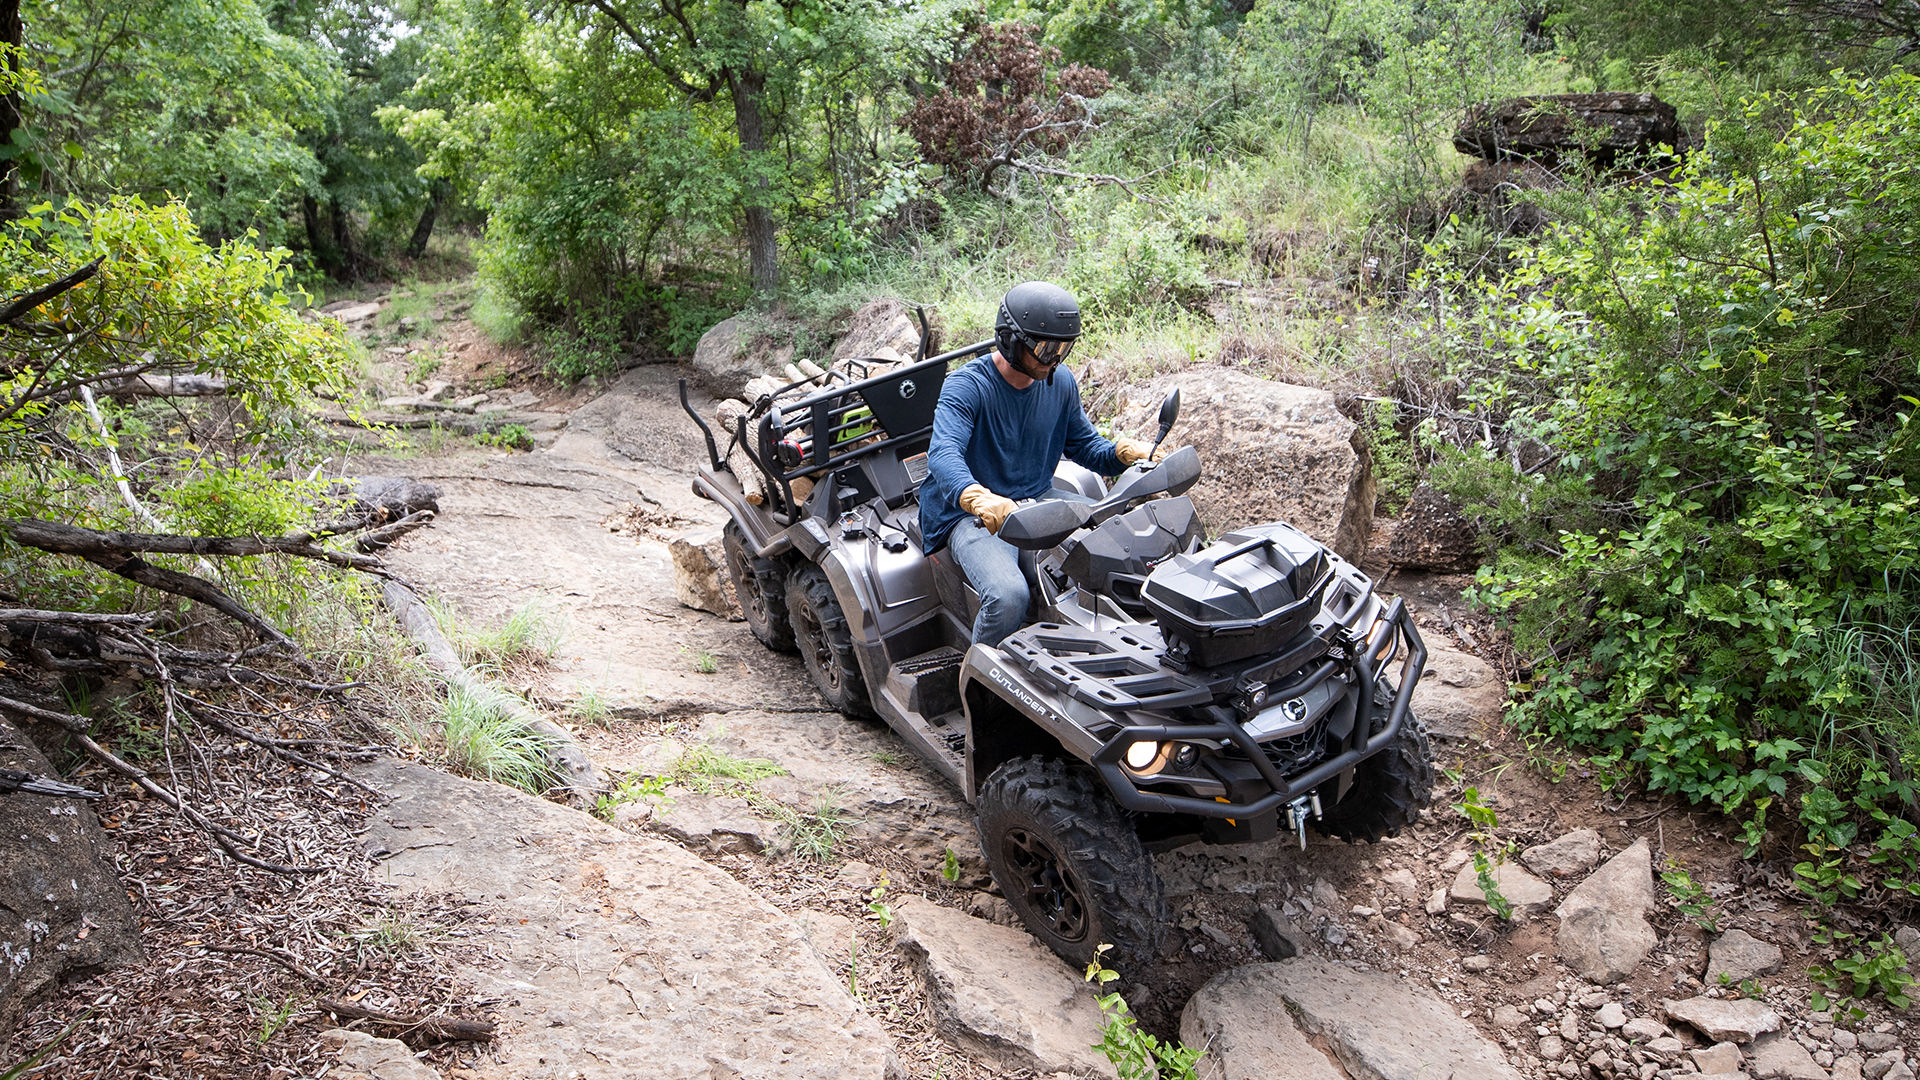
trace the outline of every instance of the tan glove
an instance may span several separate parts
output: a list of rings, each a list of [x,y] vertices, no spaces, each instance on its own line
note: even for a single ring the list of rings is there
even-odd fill
[[[1123,437],[1115,441],[1116,454],[1123,466],[1130,466],[1143,459],[1147,459],[1151,453],[1151,461],[1156,463],[1163,459],[1171,448],[1164,443],[1158,448],[1139,440]]]
[[[983,485],[975,484],[966,488],[959,497],[958,504],[962,510],[977,517],[990,534],[997,534],[1009,514],[1017,508],[1014,501],[991,491]]]

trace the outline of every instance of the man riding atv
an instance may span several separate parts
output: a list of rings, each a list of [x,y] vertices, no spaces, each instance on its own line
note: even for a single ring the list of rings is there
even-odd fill
[[[1148,444],[1127,438],[1111,441],[1099,435],[1084,413],[1073,372],[1061,367],[1080,333],[1080,313],[1075,297],[1055,284],[1033,281],[1014,286],[1002,300],[995,329],[995,350],[947,375],[934,415],[927,482],[920,488],[920,520],[927,555],[948,547],[981,599],[971,632],[974,643],[995,646],[1020,627],[1028,609],[1030,591],[1014,547],[996,536],[1018,501],[1046,496],[1075,497],[1054,489],[1053,477],[1062,456],[1102,476],[1113,476],[1150,455]]]
[[[1124,964],[1152,963],[1171,918],[1152,854],[1188,843],[1255,844],[1291,837],[1304,846],[1309,827],[1351,841],[1389,837],[1416,819],[1431,797],[1430,747],[1410,704],[1427,652],[1403,601],[1378,595],[1367,574],[1285,522],[1249,525],[1210,538],[1189,497],[1204,468],[1193,447],[1154,456],[1179,418],[1178,392],[1163,401],[1155,443],[1104,439],[1090,425],[1064,361],[1081,328],[1077,304],[1062,288],[1032,281],[1007,292],[993,337],[935,356],[921,350],[912,364],[870,365],[858,359],[760,395],[718,440],[681,389],[682,406],[703,430],[708,458],[694,489],[727,508],[722,548],[747,626],[770,649],[797,653],[828,707],[854,717],[879,717],[973,803],[983,856],[1007,903],[1038,939],[1074,964],[1086,964],[1104,942]]]

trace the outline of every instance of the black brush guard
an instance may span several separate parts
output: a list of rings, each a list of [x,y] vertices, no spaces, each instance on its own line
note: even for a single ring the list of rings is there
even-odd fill
[[[1428,651],[1401,599],[1396,598],[1378,624],[1379,630],[1352,654],[1352,666],[1357,676],[1359,703],[1355,724],[1356,737],[1364,740],[1291,779],[1281,774],[1261,749],[1261,745],[1237,723],[1161,725],[1125,727],[1094,755],[1093,764],[1122,808],[1139,812],[1187,814],[1210,818],[1254,818],[1303,798],[1326,781],[1386,748],[1397,736],[1409,712],[1413,690],[1423,672]],[[1143,790],[1120,762],[1129,746],[1140,741],[1229,743],[1240,750],[1273,791],[1249,802],[1218,801],[1201,797]],[[1368,738],[1360,734],[1371,730],[1378,706],[1374,705],[1375,663],[1389,662],[1403,636],[1408,647],[1396,695],[1389,707],[1386,725]]]

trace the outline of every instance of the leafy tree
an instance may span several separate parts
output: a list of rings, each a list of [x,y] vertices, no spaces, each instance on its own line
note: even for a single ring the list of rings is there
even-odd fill
[[[1510,543],[1483,580],[1486,600],[1511,615],[1534,682],[1515,714],[1522,726],[1563,736],[1615,770],[1640,772],[1652,787],[1750,815],[1749,841],[1759,842],[1768,809],[1803,784],[1845,799],[1902,805],[1915,817],[1920,735],[1907,702],[1920,687],[1910,663],[1920,516],[1912,485],[1920,459],[1910,418],[1920,399],[1914,322],[1920,318],[1920,191],[1910,163],[1920,150],[1920,78],[1830,82],[1801,99],[1760,98],[1741,121],[1718,125],[1666,187],[1582,191],[1552,202],[1565,223],[1504,280],[1428,279],[1426,345],[1450,357],[1472,411],[1507,432],[1499,454],[1458,453],[1438,473],[1456,497],[1502,525]]]

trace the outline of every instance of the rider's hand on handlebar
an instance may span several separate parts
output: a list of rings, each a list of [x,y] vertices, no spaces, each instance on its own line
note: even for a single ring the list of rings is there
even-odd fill
[[[1158,464],[1173,448],[1163,442],[1157,449],[1143,441],[1123,437],[1115,441],[1116,454],[1123,466],[1130,466],[1151,456],[1151,461]]]
[[[991,534],[997,534],[1008,516],[1017,507],[1014,501],[991,491],[983,485],[974,484],[964,490],[957,501],[961,509],[979,519],[982,526]]]

